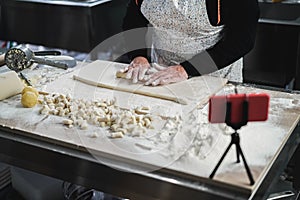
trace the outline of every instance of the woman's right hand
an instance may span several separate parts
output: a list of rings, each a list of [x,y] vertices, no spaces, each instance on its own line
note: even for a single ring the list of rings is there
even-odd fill
[[[150,67],[150,65],[148,61],[145,57],[140,56],[135,58],[134,58],[130,64],[126,68],[121,71],[123,72],[127,72],[126,75],[126,79],[132,79],[133,84],[134,83],[137,83],[139,79],[140,81],[144,79],[147,72]]]

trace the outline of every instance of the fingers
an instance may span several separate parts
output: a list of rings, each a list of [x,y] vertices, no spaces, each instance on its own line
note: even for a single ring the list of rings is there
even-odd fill
[[[124,73],[128,71],[128,67],[129,66],[125,67],[119,70],[119,72]]]
[[[153,67],[151,67],[147,70],[146,75],[150,75],[155,73],[159,71]]]
[[[139,70],[140,71],[142,70],[138,67],[135,68],[133,68],[132,72],[133,70],[132,75],[132,81],[133,83],[137,83],[138,81]]]
[[[178,76],[168,77],[164,79],[160,80],[160,84],[163,85],[164,85],[172,83],[180,82],[186,80],[186,78],[181,76],[180,76],[176,75]]]
[[[137,83],[139,81],[144,80],[145,76],[145,75],[147,72],[150,66],[148,63],[148,65],[146,64],[130,64],[127,71],[126,78],[127,79],[132,79],[132,80],[133,83]]]
[[[134,77],[135,77],[136,80],[137,78],[135,76],[137,76],[137,72],[135,72],[139,66],[140,65],[133,63],[135,62],[131,62],[127,68],[126,80],[127,79],[134,79]]]
[[[126,79],[132,79],[132,83],[137,83],[139,81],[145,81],[145,85],[153,85],[151,86],[163,85],[171,83],[178,82],[185,80],[188,78],[187,74],[183,67],[180,65],[176,65],[165,68],[155,63],[153,63],[153,68],[151,68],[149,63],[148,63],[147,59],[139,57],[130,63],[130,65],[119,71],[122,72],[127,72],[126,75]],[[155,73],[151,72],[151,69],[156,71]]]
[[[163,70],[167,68],[165,67],[164,67],[156,63],[152,63],[153,68],[157,70],[158,71],[162,71]]]
[[[151,75],[149,79],[146,81],[145,85],[153,85],[151,86],[163,85],[171,83],[179,82],[187,79],[187,75],[185,71],[177,67],[170,67],[162,71],[157,72]]]
[[[148,80],[146,81],[145,85],[150,85],[155,86],[160,84],[160,81],[164,79],[164,78],[168,78],[168,76],[171,76],[164,71],[159,71],[161,72],[157,72],[150,76]]]
[[[148,68],[143,67],[139,70],[138,75],[138,77],[140,81],[143,80],[144,80],[146,73],[148,70]]]
[[[126,75],[126,79],[131,79],[132,77],[133,72],[133,68],[131,67],[129,67]]]

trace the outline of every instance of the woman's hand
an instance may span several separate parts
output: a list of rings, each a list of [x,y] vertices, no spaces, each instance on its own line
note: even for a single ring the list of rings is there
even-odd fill
[[[144,80],[146,72],[147,72],[150,67],[150,65],[147,59],[144,57],[139,56],[139,57],[134,58],[132,62],[129,64],[130,65],[121,71],[123,72],[127,72],[126,77],[126,79],[132,79],[133,84],[134,83],[137,83],[139,79],[140,81],[143,80]]]
[[[173,65],[175,66],[170,66],[163,70],[157,72],[151,75],[147,81],[146,81],[145,85],[150,85],[154,86],[161,85],[183,81],[188,79],[188,75],[184,69],[181,65]]]

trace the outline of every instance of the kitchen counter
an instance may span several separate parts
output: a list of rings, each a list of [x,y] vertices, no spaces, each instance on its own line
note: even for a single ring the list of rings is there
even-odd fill
[[[153,199],[158,198],[171,199],[262,199],[266,197],[265,191],[282,171],[299,142],[299,119],[300,109],[299,94],[278,91],[274,88],[260,88],[254,85],[238,85],[238,92],[267,92],[271,97],[269,118],[267,122],[250,123],[240,130],[241,140],[241,146],[256,181],[254,185],[250,186],[243,165],[235,163],[236,155],[232,149],[226,157],[214,179],[208,179],[209,175],[230,141],[229,131],[221,124],[207,124],[207,106],[194,110],[190,124],[182,124],[183,129],[175,134],[173,142],[168,143],[162,151],[154,151],[150,150],[164,143],[157,139],[153,144],[147,138],[139,137],[125,137],[121,139],[109,139],[106,132],[98,127],[91,126],[86,130],[65,127],[60,124],[61,118],[54,116],[46,117],[38,114],[39,106],[32,109],[21,108],[19,95],[0,102],[0,160],[13,165],[64,180],[100,190],[115,195],[132,199]],[[28,77],[37,80],[35,84],[42,90],[62,93],[77,91],[73,98],[87,98],[91,97],[104,98],[115,97],[117,102],[129,94],[101,88],[97,88],[76,82],[71,78],[73,74],[80,72],[80,68],[85,66],[80,65],[67,71],[45,67],[41,67],[31,71],[25,71]],[[151,107],[156,108],[162,113],[171,115],[175,110],[184,108],[176,103],[138,95],[130,94],[131,103],[151,102]],[[195,133],[184,149],[177,149],[176,145],[180,145],[186,133]],[[234,93],[233,85],[227,84],[220,92]],[[88,132],[99,131],[99,137],[95,138],[88,137]],[[192,127],[189,132],[184,132],[184,127]],[[41,73],[43,77],[36,78]]]
[[[299,26],[300,24],[300,2],[295,1],[291,0],[287,0],[279,3],[274,3],[266,1],[261,1],[259,2],[260,12],[260,17],[259,22],[263,23],[267,23],[291,25]]]
[[[0,30],[1,40],[14,41],[21,43],[26,43],[81,52],[89,52],[101,42],[117,33],[121,32],[121,26],[123,17],[125,12],[126,0],[90,0],[88,1],[64,0],[0,0]]]
[[[65,5],[72,6],[87,7],[91,7],[108,2],[113,1],[111,0],[82,0],[84,1],[78,0],[42,0],[44,1],[38,0],[15,0],[18,2],[36,3],[44,4],[57,5],[67,6]]]
[[[299,72],[300,66],[300,3],[290,0],[289,0],[278,3],[272,3],[269,1],[259,1],[260,13],[259,23],[257,29],[256,40],[254,48],[244,57],[244,81],[246,82],[267,85],[298,90],[300,89],[300,76]]]

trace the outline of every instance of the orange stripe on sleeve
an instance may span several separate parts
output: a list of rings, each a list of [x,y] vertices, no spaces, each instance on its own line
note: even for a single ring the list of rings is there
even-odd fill
[[[218,12],[217,16],[218,14],[217,19],[217,23],[218,25],[221,21],[221,17],[220,8],[221,10],[220,0],[218,0],[218,9],[217,12]]]

